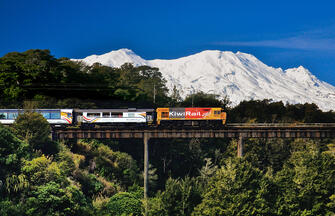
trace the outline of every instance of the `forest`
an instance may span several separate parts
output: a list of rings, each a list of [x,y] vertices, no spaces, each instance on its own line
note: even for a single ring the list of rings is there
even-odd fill
[[[32,108],[118,108],[134,107],[143,108],[196,106],[201,107],[223,107],[228,113],[228,123],[295,123],[299,122],[312,123],[335,123],[335,111],[322,112],[315,104],[287,104],[270,100],[254,101],[244,101],[234,108],[230,106],[229,95],[222,96],[197,92],[182,99],[177,88],[169,92],[164,79],[158,68],[151,68],[147,66],[134,67],[130,64],[125,64],[118,68],[107,67],[97,63],[91,66],[65,58],[54,58],[48,50],[29,50],[24,52],[9,53],[0,58],[0,108],[19,108],[26,109],[25,113],[19,116],[11,127],[0,126],[0,215],[84,215],[143,215],[145,204],[149,207],[148,215],[295,215],[335,215],[335,140],[329,139],[246,139],[243,159],[236,157],[237,139],[152,139],[149,144],[149,200],[143,200],[143,141],[135,139],[129,140],[102,140],[52,141],[50,135],[50,125],[40,114],[28,111]]]

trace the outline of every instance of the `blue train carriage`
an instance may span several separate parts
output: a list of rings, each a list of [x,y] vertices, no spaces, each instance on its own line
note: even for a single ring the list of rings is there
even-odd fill
[[[0,109],[0,122],[1,124],[8,125],[13,124],[19,113],[23,112],[23,111],[16,109]]]
[[[126,109],[75,109],[75,113],[77,122],[84,125],[112,125],[110,126],[117,125],[138,125],[136,126],[145,125],[149,125],[153,124],[154,120],[154,109],[143,109],[130,108]]]
[[[71,109],[35,109],[37,110],[32,110],[33,112],[37,112],[41,114],[44,118],[46,118],[49,123],[54,126],[69,125],[73,124],[73,110]],[[18,115],[24,112],[24,110],[20,109],[0,109],[0,123],[6,125],[8,125],[13,124]]]

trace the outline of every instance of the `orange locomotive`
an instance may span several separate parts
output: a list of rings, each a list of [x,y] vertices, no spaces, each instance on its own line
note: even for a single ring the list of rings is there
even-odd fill
[[[213,126],[224,125],[226,121],[226,114],[221,107],[211,108],[195,108],[157,108],[156,110],[157,118],[156,116],[157,125],[170,125],[177,126],[175,125],[206,126]]]

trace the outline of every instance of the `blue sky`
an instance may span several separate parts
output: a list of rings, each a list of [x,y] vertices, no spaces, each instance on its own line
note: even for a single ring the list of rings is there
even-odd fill
[[[335,1],[315,1],[283,0],[279,1],[259,0],[247,1],[205,0],[171,0],[167,1],[153,0],[134,1],[130,0],[93,0],[0,0],[0,18],[1,22],[0,41],[0,56],[13,51],[24,51],[30,49],[49,49],[55,57],[82,58],[92,54],[101,54],[121,48],[129,48],[145,59],[166,58],[166,59],[177,58],[209,49],[247,52],[254,55],[268,65],[285,69],[302,65],[307,68],[320,79],[335,85]]]

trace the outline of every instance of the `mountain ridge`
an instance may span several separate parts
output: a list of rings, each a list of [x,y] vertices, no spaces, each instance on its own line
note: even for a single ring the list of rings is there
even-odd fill
[[[292,104],[301,103],[316,103],[323,111],[335,110],[335,87],[325,82],[320,80],[307,69],[301,66],[284,70],[281,68],[275,68],[267,65],[249,53],[214,50],[207,50],[180,58],[167,60],[163,59],[146,60],[137,55],[131,49],[122,49],[99,55],[92,55],[82,59],[72,59],[90,65],[96,62],[113,67],[119,67],[126,62],[131,63],[135,66],[146,65],[159,68],[163,76],[167,81],[167,87],[171,90],[175,85],[180,92],[183,98],[188,94],[200,91],[217,94],[221,97],[228,96],[233,106],[244,100],[256,100],[271,99],[275,101],[281,101]]]

